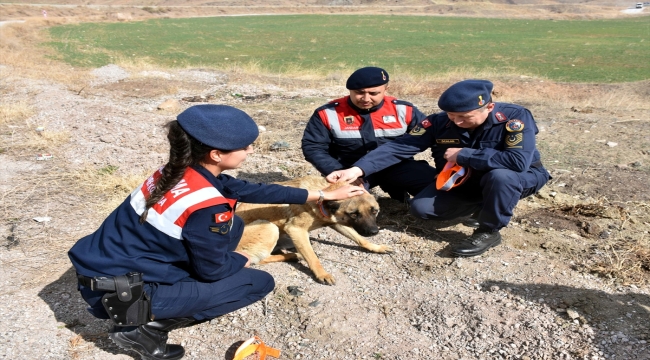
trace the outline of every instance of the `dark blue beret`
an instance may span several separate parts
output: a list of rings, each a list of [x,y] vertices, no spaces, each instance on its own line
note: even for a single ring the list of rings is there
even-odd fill
[[[443,92],[438,101],[438,105],[441,110],[449,112],[465,112],[477,109],[487,104],[491,99],[491,94],[493,87],[492,82],[485,80],[464,80],[453,85]]]
[[[259,134],[258,127],[252,118],[244,112],[231,106],[221,105],[205,104],[190,107],[177,116],[177,120],[182,129],[195,139],[206,145],[221,150],[235,150],[244,148],[253,143]]]
[[[368,88],[380,86],[386,84],[389,80],[389,76],[387,72],[383,69],[376,67],[364,67],[353,72],[348,79],[346,83],[346,89],[352,90]]]

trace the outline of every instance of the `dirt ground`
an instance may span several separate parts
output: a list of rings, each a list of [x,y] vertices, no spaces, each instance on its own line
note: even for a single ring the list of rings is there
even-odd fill
[[[521,76],[494,78],[496,100],[518,103],[531,109],[541,130],[537,138],[544,163],[554,177],[540,193],[520,202],[510,225],[501,231],[505,242],[480,257],[461,259],[450,257],[448,245],[472,233],[458,221],[436,223],[413,219],[402,205],[376,190],[381,209],[379,220],[381,231],[371,241],[389,245],[396,251],[388,256],[366,252],[328,228],[311,233],[312,243],[324,266],[338,281],[333,287],[316,283],[303,262],[259,266],[276,278],[276,288],[265,300],[207,323],[171,332],[170,342],[185,345],[188,359],[230,359],[240,342],[258,334],[267,344],[282,350],[281,359],[650,359],[650,179],[650,81],[622,84],[568,84]],[[298,141],[313,109],[345,93],[344,78],[321,81],[204,69],[133,69],[112,65],[100,68],[68,70],[84,80],[68,83],[49,78],[24,76],[16,64],[8,65],[0,59],[0,210],[0,267],[2,287],[0,294],[0,356],[9,359],[138,359],[137,353],[122,351],[108,340],[109,323],[91,317],[76,291],[76,279],[65,252],[81,237],[95,230],[107,214],[144,178],[167,159],[167,148],[163,125],[184,108],[202,102],[233,105],[246,111],[265,129],[256,143],[256,153],[233,175],[256,182],[278,181],[316,173],[302,157]],[[411,101],[425,113],[437,112],[436,101],[442,90],[459,78],[426,83],[426,91],[411,91],[406,79],[391,82],[391,94]],[[177,108],[158,109],[167,100],[177,101]],[[289,149],[275,150],[281,142],[289,144]],[[427,153],[417,157],[431,161]]]

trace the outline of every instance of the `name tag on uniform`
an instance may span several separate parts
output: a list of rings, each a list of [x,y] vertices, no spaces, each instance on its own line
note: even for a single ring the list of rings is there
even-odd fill
[[[396,121],[396,120],[395,116],[389,115],[387,116],[383,116],[383,118],[382,118],[384,123],[395,123]]]
[[[436,143],[439,144],[460,144],[460,140],[458,139],[436,139]]]

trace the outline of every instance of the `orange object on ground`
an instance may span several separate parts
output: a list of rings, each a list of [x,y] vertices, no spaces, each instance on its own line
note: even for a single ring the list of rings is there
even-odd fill
[[[460,185],[466,181],[469,177],[471,173],[470,168],[466,168],[455,163],[451,162],[447,162],[442,171],[438,175],[436,181],[436,188],[439,190],[448,191],[455,187]]]
[[[262,340],[259,337],[255,336],[247,340],[236,350],[233,360],[244,360],[248,356],[257,353],[259,356],[259,360],[265,360],[267,355],[271,356],[275,358],[279,358],[281,350],[266,346]]]

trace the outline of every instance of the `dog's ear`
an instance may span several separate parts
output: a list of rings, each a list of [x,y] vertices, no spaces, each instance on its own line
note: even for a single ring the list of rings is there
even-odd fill
[[[341,202],[339,201],[327,201],[325,204],[330,213],[334,213],[337,212],[341,205]]]

